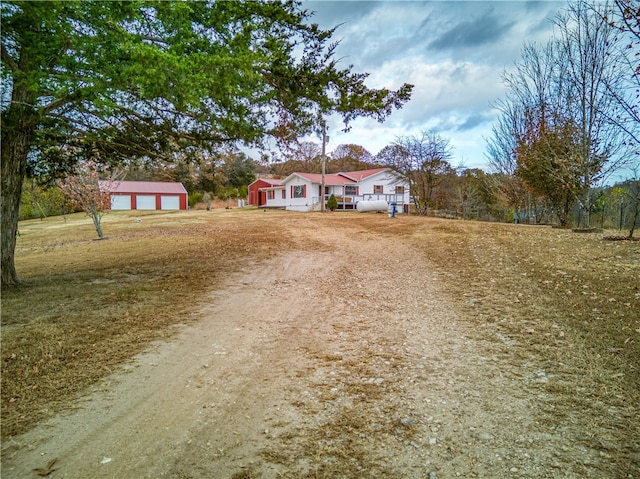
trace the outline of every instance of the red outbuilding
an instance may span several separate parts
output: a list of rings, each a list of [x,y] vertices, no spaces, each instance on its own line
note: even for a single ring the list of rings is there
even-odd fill
[[[182,183],[176,182],[125,181],[117,181],[110,184],[110,188],[106,187],[110,183],[104,182],[100,182],[100,188],[110,189],[111,196],[111,210],[187,210],[187,192]]]
[[[261,206],[265,205],[267,202],[267,196],[269,190],[282,185],[282,179],[264,178],[260,178],[252,182],[248,187],[248,205]]]

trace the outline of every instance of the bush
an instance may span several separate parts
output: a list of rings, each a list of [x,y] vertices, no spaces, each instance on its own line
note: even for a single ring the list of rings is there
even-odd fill
[[[29,180],[24,182],[19,213],[19,219],[22,220],[40,218],[64,214],[73,210],[67,203],[62,191],[57,186],[43,187],[33,183]]]
[[[203,193],[199,192],[195,192],[188,195],[188,204],[190,208],[192,208],[198,203],[202,202],[203,198]]]
[[[338,203],[334,195],[335,194],[331,194],[329,198],[327,203],[327,207],[332,211],[335,211],[338,207]]]
[[[217,196],[219,200],[225,201],[230,199],[234,199],[239,197],[239,194],[238,189],[232,186],[226,186],[225,188],[220,191],[219,191]]]

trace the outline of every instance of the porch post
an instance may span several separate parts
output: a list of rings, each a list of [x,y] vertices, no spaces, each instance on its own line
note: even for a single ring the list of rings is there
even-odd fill
[[[325,182],[326,160],[325,152],[326,150],[326,124],[323,118],[322,123],[322,169],[321,192],[321,212],[324,213],[325,211]]]

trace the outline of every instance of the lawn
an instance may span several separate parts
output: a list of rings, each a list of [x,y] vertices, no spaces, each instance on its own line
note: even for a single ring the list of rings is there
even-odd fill
[[[550,227],[471,222],[414,217],[388,218],[384,215],[350,213],[302,214],[248,209],[177,212],[113,212],[104,219],[105,240],[98,240],[90,220],[81,214],[21,222],[16,257],[17,270],[27,286],[2,292],[2,438],[11,437],[72,404],[72,400],[148,346],[173,335],[176,325],[190,322],[190,312],[208,298],[206,293],[224,284],[230,272],[288,249],[330,251],[333,246],[313,233],[317,221],[330,228],[366,228],[387,239],[415,246],[446,284],[454,307],[464,312],[466,320],[476,323],[480,337],[488,327],[499,333],[487,341],[516,341],[504,352],[523,365],[529,360],[553,362],[562,377],[548,388],[558,398],[558,415],[568,415],[575,406],[593,408],[594,415],[605,414],[603,398],[608,406],[628,408],[640,400],[640,242],[605,241],[602,234],[580,234]]]

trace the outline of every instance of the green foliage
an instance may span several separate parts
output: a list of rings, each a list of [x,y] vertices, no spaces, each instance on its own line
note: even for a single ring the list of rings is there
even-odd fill
[[[60,188],[56,186],[41,186],[32,181],[25,181],[22,192],[20,207],[19,219],[22,220],[38,218],[44,218],[50,216],[60,215],[73,210],[71,206],[67,202]]]
[[[340,113],[346,128],[359,115],[382,120],[409,100],[413,86],[405,84],[396,91],[368,88],[365,84],[366,75],[339,68],[334,53],[337,44],[330,42],[334,30],[323,30],[309,20],[311,15],[296,1],[213,1],[191,2],[158,0],[119,2],[93,1],[14,1],[2,3],[1,18],[2,61],[0,74],[3,85],[1,134],[2,160],[1,192],[2,270],[2,284],[18,284],[14,261],[20,190],[25,174],[55,178],[69,175],[78,160],[91,158],[106,164],[145,157],[170,159],[175,151],[210,150],[239,141],[258,145],[267,134],[285,142],[315,130],[321,116]]]
[[[220,189],[217,197],[221,200],[225,201],[231,199],[239,198],[241,197],[239,189],[232,186],[227,186]]]
[[[331,194],[327,202],[327,208],[332,211],[335,211],[338,207],[338,203],[336,198],[334,194]]]
[[[192,208],[198,203],[202,202],[203,200],[204,194],[201,192],[193,192],[188,195],[188,204],[190,208]]]
[[[406,84],[397,91],[368,89],[364,84],[365,74],[352,73],[349,69],[339,69],[333,57],[334,45],[329,43],[334,30],[324,31],[310,21],[310,14],[293,1],[269,2],[180,2],[168,1],[122,2],[14,1],[2,5],[2,78],[24,99],[20,106],[11,102],[3,112],[3,136],[28,123],[35,126],[30,171],[35,174],[69,173],[69,164],[86,155],[86,151],[102,152],[102,160],[164,154],[167,149],[181,150],[192,145],[213,147],[239,140],[255,144],[269,133],[281,138],[313,131],[319,114],[337,111],[343,116],[346,125],[357,116],[371,116],[381,121],[395,108],[399,108],[409,99],[412,87]],[[69,145],[81,147],[82,151],[70,151]],[[274,129],[271,118],[280,118]]]

